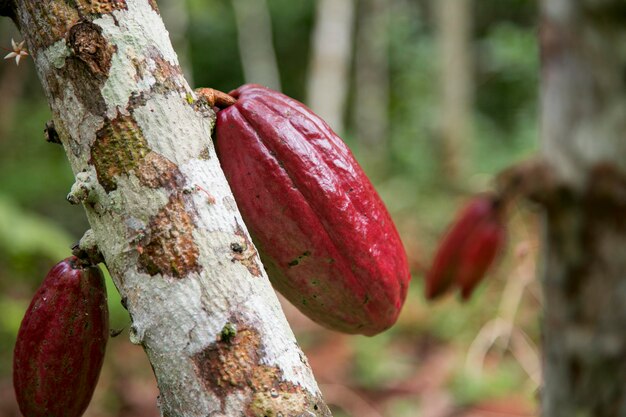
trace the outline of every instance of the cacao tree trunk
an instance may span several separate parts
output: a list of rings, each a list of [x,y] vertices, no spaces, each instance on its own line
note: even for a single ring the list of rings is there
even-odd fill
[[[312,48],[307,89],[307,105],[333,128],[340,136],[344,129],[344,113],[349,83],[349,71],[352,47],[352,31],[354,18],[355,0],[318,0],[315,26],[312,39]]]
[[[541,395],[543,415],[547,417],[621,417],[626,416],[626,86],[624,79],[626,62],[626,4],[621,0],[583,0],[577,1],[543,0],[542,7],[541,49],[542,59],[542,152],[553,172],[552,186],[544,197],[547,210],[545,233],[546,249],[543,274],[545,309],[543,321],[544,341],[544,388]]]
[[[308,365],[282,313],[218,163],[211,140],[214,115],[209,107],[196,99],[185,80],[154,0],[123,0],[109,1],[21,0],[12,5],[0,1],[0,11],[13,15],[26,41],[50,105],[54,122],[77,180],[68,199],[82,202],[93,231],[90,235],[102,254],[132,319],[131,342],[143,345],[154,370],[160,390],[159,402],[163,416],[330,416]]]

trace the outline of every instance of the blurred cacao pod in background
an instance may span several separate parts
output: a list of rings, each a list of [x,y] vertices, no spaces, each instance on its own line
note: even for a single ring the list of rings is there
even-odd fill
[[[459,212],[455,220],[449,228],[441,242],[435,254],[433,263],[426,276],[426,298],[433,299],[443,294],[454,286],[460,287],[463,299],[468,299],[475,287],[485,275],[499,253],[505,245],[506,239],[506,230],[503,220],[503,204],[497,196],[489,194],[483,194],[473,197]]]

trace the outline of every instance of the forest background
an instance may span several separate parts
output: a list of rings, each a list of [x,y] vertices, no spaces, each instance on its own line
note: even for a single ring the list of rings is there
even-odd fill
[[[427,303],[423,296],[423,271],[427,268],[437,242],[460,205],[470,194],[488,190],[496,172],[533,154],[538,146],[537,112],[539,65],[537,38],[537,5],[526,0],[376,0],[159,0],[162,15],[191,85],[228,91],[248,81],[268,85],[310,105],[341,134],[377,188],[395,220],[410,258],[413,279],[406,304],[396,326],[377,337],[343,336],[320,328],[284,301],[283,308],[336,417],[374,417],[515,416],[534,415],[540,381],[539,320],[541,297],[536,279],[537,221],[529,207],[517,207],[509,226],[509,248],[498,266],[468,304],[451,295],[436,303]],[[62,149],[43,141],[43,129],[50,113],[31,61],[25,59],[18,67],[9,61],[0,62],[0,417],[19,417],[11,382],[12,351],[20,321],[37,286],[54,263],[69,255],[69,248],[89,228],[82,208],[72,206],[64,199],[74,179]],[[129,318],[113,288],[109,292],[112,328],[125,330],[110,342],[101,380],[86,417],[158,417],[156,384],[143,350],[128,341]],[[10,39],[20,35],[7,18],[0,22],[0,46],[10,48]]]

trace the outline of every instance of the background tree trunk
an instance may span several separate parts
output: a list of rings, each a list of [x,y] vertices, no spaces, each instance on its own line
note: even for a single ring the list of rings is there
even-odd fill
[[[447,182],[454,185],[463,177],[464,168],[463,161],[467,156],[470,149],[472,100],[473,96],[472,79],[473,74],[471,32],[471,0],[434,0],[436,16],[440,58],[441,111],[439,124],[441,161],[442,171]]]
[[[160,390],[159,402],[163,416],[330,416],[330,412],[322,400],[312,373],[283,315],[221,171],[210,139],[214,115],[207,105],[195,100],[184,78],[154,0],[118,0],[114,2],[47,0],[22,0],[16,3],[18,25],[27,43],[52,110],[54,121],[77,179],[69,196],[83,203],[93,231],[83,239],[84,246],[98,245],[132,319],[131,342],[143,345],[154,370]]]
[[[355,58],[355,88],[354,111],[355,124],[358,140],[370,146],[382,145],[389,136],[388,120],[389,98],[389,68],[388,45],[389,11],[390,5],[387,0],[361,0],[358,16]]]
[[[316,18],[312,41],[313,45],[311,53],[307,90],[307,104],[341,136],[344,129],[344,113],[349,83],[349,74],[352,46],[352,32],[354,17],[354,0],[318,0]]]
[[[545,297],[544,332],[544,387],[541,398],[544,417],[590,416],[607,417],[626,416],[626,222],[626,85],[624,81],[626,30],[626,4],[621,0],[585,0],[579,1],[543,0],[542,5],[541,51],[542,55],[542,120],[543,154],[554,171],[555,189],[545,198],[547,207],[545,268],[542,274]]]
[[[256,83],[280,91],[281,87],[280,77],[273,42],[271,18],[267,5],[266,0],[232,0],[236,19],[239,49],[246,83]]]
[[[159,0],[158,3],[160,12],[165,23],[173,46],[177,55],[179,64],[183,71],[185,78],[190,85],[194,85],[191,63],[190,48],[188,37],[189,17],[189,12],[187,0]]]

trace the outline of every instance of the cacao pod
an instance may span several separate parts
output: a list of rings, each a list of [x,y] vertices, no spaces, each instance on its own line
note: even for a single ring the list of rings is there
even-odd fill
[[[458,269],[457,284],[461,290],[461,295],[464,300],[467,300],[475,287],[486,274],[504,244],[505,238],[505,230],[497,218],[488,218],[477,225],[471,236],[464,244],[458,262]]]
[[[459,212],[437,249],[432,266],[426,276],[426,298],[433,299],[443,294],[453,286],[457,286],[461,288],[463,298],[467,299],[475,286],[484,276],[495,259],[497,254],[504,247],[506,231],[501,219],[502,215],[502,204],[496,196],[486,194],[473,197]]]
[[[410,276],[405,252],[395,226],[377,193],[348,148],[328,125],[303,104],[275,91],[256,85],[245,85],[231,93],[237,102],[218,113],[216,128],[216,147],[219,159],[241,212],[260,254],[274,287],[311,319],[331,329],[348,333],[375,334],[387,329],[395,322],[405,299]]]
[[[82,267],[78,258],[70,257],[60,262],[50,270],[31,302],[20,326],[14,351],[13,370],[13,381],[17,399],[22,414],[27,417],[78,417],[82,415],[89,403],[98,379],[109,334],[107,298],[103,275],[98,267]]]

